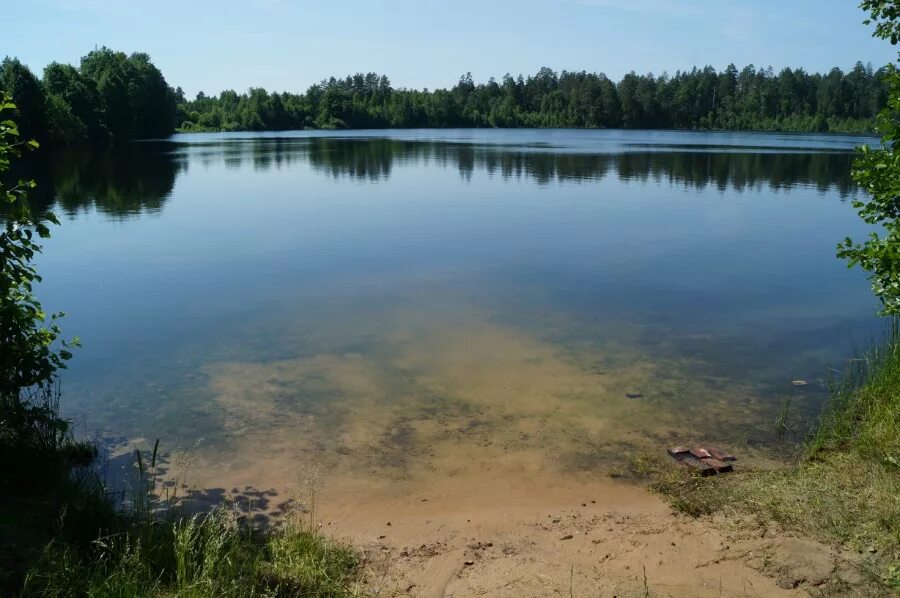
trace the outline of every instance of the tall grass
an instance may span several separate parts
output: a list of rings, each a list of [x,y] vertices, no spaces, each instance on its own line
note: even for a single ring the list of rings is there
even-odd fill
[[[72,435],[70,423],[59,417],[60,390],[57,381],[24,389],[20,393],[0,394],[0,479],[5,487],[22,492],[35,485],[58,483],[60,474],[66,474],[72,469],[90,464],[96,456],[96,448],[88,443],[76,441]],[[39,471],[43,475],[33,475]]]
[[[59,417],[59,386],[53,383],[23,389],[20,393],[0,393],[0,595],[14,595],[20,591],[25,572],[31,563],[40,557],[44,545],[53,537],[80,546],[83,538],[96,538],[97,530],[108,527],[115,515],[95,473],[88,467],[96,459],[97,451],[91,444],[77,441],[72,435],[69,423]]]
[[[95,541],[87,553],[62,543],[50,543],[38,564],[27,575],[24,595],[60,597],[91,596],[176,596],[190,598],[225,596],[350,596],[358,593],[355,584],[359,562],[357,554],[349,547],[327,539],[311,530],[284,527],[276,531],[264,532],[251,530],[226,508],[220,507],[211,512],[154,524],[141,523],[129,525]]]
[[[835,450],[850,451],[866,459],[900,467],[900,322],[893,320],[890,326],[887,341],[870,349],[862,358],[852,360],[840,377],[831,381],[831,399],[826,406],[808,442],[808,457],[813,458],[824,452]]]

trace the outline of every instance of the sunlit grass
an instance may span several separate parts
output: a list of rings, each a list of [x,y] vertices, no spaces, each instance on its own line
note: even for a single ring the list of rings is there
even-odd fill
[[[86,551],[58,542],[50,543],[38,564],[28,573],[24,595],[60,597],[79,596],[173,596],[193,598],[221,596],[355,596],[359,557],[352,548],[291,524],[274,531],[262,532],[248,529],[225,507],[207,513],[172,521],[140,522],[97,540]]]

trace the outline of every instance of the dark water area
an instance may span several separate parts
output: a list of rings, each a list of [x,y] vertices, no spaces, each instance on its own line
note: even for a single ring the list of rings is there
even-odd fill
[[[32,202],[61,214],[64,223],[46,244],[39,266],[46,280],[38,291],[47,308],[67,311],[64,330],[84,342],[63,379],[66,409],[87,432],[136,438],[160,438],[170,446],[192,446],[209,463],[230,464],[273,445],[285,459],[314,460],[356,475],[405,475],[448,469],[476,446],[568,471],[600,467],[621,447],[658,447],[672,439],[707,439],[761,451],[777,442],[773,421],[785,396],[792,395],[799,422],[812,416],[825,397],[822,380],[880,332],[876,303],[863,275],[835,258],[836,243],[867,233],[848,201],[858,193],[849,174],[855,146],[873,139],[847,136],[630,131],[430,130],[177,135],[170,139],[121,145],[109,151],[77,149],[41,154],[31,168],[39,185]]]

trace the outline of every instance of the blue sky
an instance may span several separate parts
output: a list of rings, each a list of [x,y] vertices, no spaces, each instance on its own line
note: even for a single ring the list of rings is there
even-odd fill
[[[616,80],[628,71],[663,73],[708,64],[722,69],[727,63],[801,67],[815,71],[837,66],[847,69],[857,60],[883,65],[898,55],[888,43],[873,39],[854,0],[372,0],[20,0],[6,0],[4,36],[0,40],[0,55],[16,55],[38,73],[52,60],[74,63],[95,46],[149,53],[172,86],[182,86],[188,94],[261,86],[271,90],[301,91],[325,76],[372,71],[387,74],[395,87],[447,87],[469,70],[478,81],[509,72],[529,74],[544,66],[560,69],[604,72]]]

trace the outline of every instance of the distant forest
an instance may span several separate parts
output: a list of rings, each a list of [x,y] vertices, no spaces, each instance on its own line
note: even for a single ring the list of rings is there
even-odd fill
[[[22,135],[48,142],[164,137],[175,131],[259,131],[264,130],[433,127],[518,127],[708,129],[777,131],[872,132],[875,116],[886,104],[885,68],[874,69],[859,62],[847,73],[836,67],[824,74],[786,68],[776,73],[770,68],[729,66],[720,72],[710,66],[656,76],[629,73],[616,83],[601,73],[554,71],[546,67],[527,77],[510,75],[476,84],[468,73],[449,89],[415,90],[393,87],[386,76],[370,73],[325,80],[308,88],[305,93],[271,92],[255,87],[242,94],[230,90],[211,97],[201,92],[193,99],[186,98],[180,87],[173,89],[145,53],[126,54],[103,48],[82,57],[79,67],[56,63],[47,66],[40,80],[19,60],[7,57],[0,66],[0,87],[10,93],[17,104]]]

